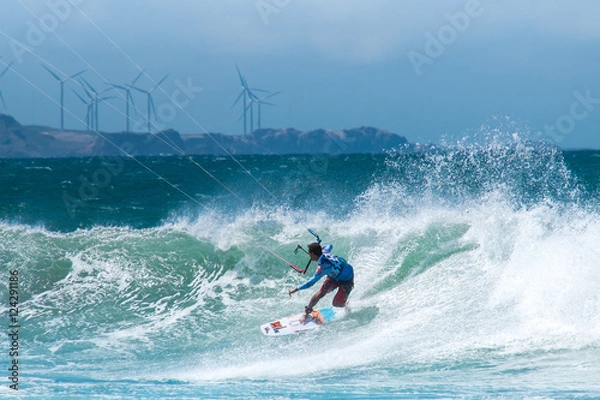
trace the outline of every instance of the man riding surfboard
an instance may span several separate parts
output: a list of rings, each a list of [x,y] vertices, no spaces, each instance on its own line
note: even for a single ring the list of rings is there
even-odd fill
[[[353,268],[345,259],[336,256],[328,252],[324,252],[320,244],[316,242],[308,245],[308,253],[312,261],[317,261],[318,265],[316,269],[315,273],[311,279],[299,286],[289,290],[289,296],[298,291],[306,289],[311,287],[324,276],[327,276],[319,290],[311,298],[308,305],[305,308],[305,313],[302,319],[303,322],[313,310],[313,308],[318,302],[322,298],[328,293],[332,292],[337,288],[337,292],[333,299],[332,304],[335,307],[345,307],[348,297],[354,286],[354,273]]]

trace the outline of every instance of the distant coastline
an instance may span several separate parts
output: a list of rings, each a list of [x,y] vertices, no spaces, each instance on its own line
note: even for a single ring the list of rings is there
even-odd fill
[[[246,135],[233,135],[218,133],[181,134],[174,130],[167,130],[156,133],[144,133],[122,132],[115,133],[71,130],[65,130],[44,126],[23,126],[11,116],[0,113],[0,158],[35,158],[64,157],[117,156],[125,154],[146,156],[165,155],[223,155],[228,153],[238,155],[321,154],[376,154],[399,148],[409,151],[421,149],[418,145],[409,143],[405,137],[392,132],[372,127],[336,130],[320,129],[308,131],[300,131],[292,128],[278,129],[269,128],[256,130]]]

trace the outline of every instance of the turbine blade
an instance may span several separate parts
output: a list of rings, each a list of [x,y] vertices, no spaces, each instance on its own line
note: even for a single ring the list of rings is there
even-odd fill
[[[152,92],[157,88],[167,79],[170,74],[168,74],[164,76],[150,91],[151,92]]]
[[[267,96],[262,98],[262,100],[265,100],[274,96],[281,93],[281,91],[277,91],[277,92],[272,93]]]
[[[127,97],[131,102],[133,106],[135,112],[136,111],[137,113],[133,97],[130,90],[127,90]]]
[[[57,74],[56,74],[43,64],[42,63],[42,67],[48,71],[56,80],[61,81],[61,80],[58,76]]]
[[[75,74],[70,76],[70,77],[65,80],[66,82],[66,80],[73,79],[78,76],[82,74],[88,70],[83,70]]]
[[[134,86],[131,86],[130,89],[133,89],[142,93],[146,94],[150,93],[147,91]]]
[[[89,83],[85,78],[81,77],[80,79],[93,93],[98,94],[97,90],[90,84]]]
[[[250,90],[259,92],[268,93],[268,91],[266,90],[261,89],[257,88],[250,88],[247,90],[251,91]]]
[[[130,90],[129,89],[123,86],[114,84],[109,84],[115,88],[126,91]]]
[[[3,96],[1,90],[0,92],[0,99],[2,102],[4,108],[6,109],[6,104]]]
[[[242,90],[236,99],[231,108],[233,108],[238,102],[242,96],[244,94],[245,90]]]
[[[245,80],[242,75],[236,62],[235,66],[240,80],[241,85],[244,87],[246,87],[246,83]]]
[[[130,86],[133,86],[141,76],[142,76],[145,71],[143,69],[136,77],[132,82]]]
[[[9,63],[4,70],[0,75],[0,78],[2,78],[11,67],[14,63],[14,61],[10,63]]]
[[[91,99],[95,98],[94,97],[88,90],[85,86],[86,85],[81,84],[81,81],[80,83],[87,96]]]
[[[88,102],[74,90],[72,90],[75,95],[85,104],[88,105]]]

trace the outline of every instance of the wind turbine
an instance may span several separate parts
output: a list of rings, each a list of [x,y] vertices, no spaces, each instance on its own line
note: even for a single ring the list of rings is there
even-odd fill
[[[261,129],[261,106],[262,104],[272,106],[276,106],[275,104],[268,102],[264,101],[280,93],[282,91],[278,91],[257,99],[256,101],[258,104],[258,129]]]
[[[236,69],[241,83],[242,89],[231,108],[235,107],[239,100],[243,97],[243,116],[244,132],[244,136],[247,132],[247,119],[246,114],[248,106],[247,105],[247,96],[250,92],[247,83],[245,79],[242,75],[236,63]]]
[[[80,83],[88,96],[92,100],[94,104],[92,117],[93,119],[92,127],[95,131],[99,131],[99,116],[98,107],[100,102],[110,99],[114,98],[113,96],[107,97],[100,97],[101,94],[111,89],[109,88],[105,89],[101,91],[97,91],[92,85],[83,78],[81,78]],[[86,87],[93,93],[93,97],[86,88]]]
[[[254,103],[258,100],[258,98],[249,88],[248,90],[248,96],[249,100],[247,105],[244,111],[244,113],[249,110],[250,110],[250,132],[254,132],[254,111],[253,107]]]
[[[14,62],[11,62],[11,63],[7,65],[5,69],[4,69],[2,73],[0,73],[0,79],[2,78],[11,67]],[[0,100],[2,100],[3,105],[6,110],[6,104],[3,96],[1,90],[0,91]]]
[[[92,130],[93,128],[93,116],[94,100],[88,93],[88,97],[90,97],[90,98],[89,102],[84,99],[81,95],[74,90],[73,89],[73,93],[85,104],[87,108],[86,119],[86,126],[88,131]]]
[[[257,103],[258,107],[257,111],[258,121],[257,125],[259,130],[261,128],[261,105],[277,106],[275,104],[265,101],[266,100],[282,92],[279,91],[275,92],[265,96],[261,97],[256,96],[252,91],[258,91],[268,93],[268,91],[260,89],[252,88],[254,89],[248,89],[248,95],[249,101],[246,107],[246,111],[250,110],[250,127],[251,133],[254,129],[254,107],[253,109],[254,103]]]
[[[253,103],[259,99],[252,91],[267,92],[261,89],[249,88],[246,80],[241,73],[236,63],[236,69],[242,86],[242,90],[236,99],[234,103],[231,108],[232,108],[237,104],[239,100],[243,97],[243,112],[242,116],[244,121],[244,134],[248,133],[247,132],[247,111],[250,110],[250,127],[253,132]]]
[[[148,133],[151,133],[151,118],[153,113],[156,118],[156,112],[154,102],[152,97],[152,93],[166,80],[169,75],[168,74],[160,80],[156,85],[149,90],[145,90],[135,87],[131,87],[134,89],[142,93],[146,94],[147,98],[147,113]]]
[[[87,70],[83,70],[77,73],[62,79],[56,74],[43,64],[42,65],[60,84],[61,94],[60,98],[61,110],[61,131],[65,130],[64,129],[64,85],[67,81],[71,80],[80,75],[84,73]]]
[[[135,84],[145,71],[142,70],[137,76],[130,84],[122,85],[113,84],[111,83],[106,83],[114,88],[122,90],[126,93],[126,132],[130,132],[130,119],[129,115],[130,105],[130,101],[134,105],[133,97],[131,94],[131,90]]]
[[[100,98],[96,96],[95,101],[95,131],[98,132],[99,130],[99,116],[98,109],[99,103],[100,103],[107,100],[115,98],[114,96],[104,97],[100,97]]]

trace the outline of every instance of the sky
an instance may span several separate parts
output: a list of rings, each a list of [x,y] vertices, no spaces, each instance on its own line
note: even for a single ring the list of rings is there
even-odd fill
[[[84,70],[83,75],[64,83],[65,129],[86,129],[86,96],[80,77],[108,98],[98,106],[99,131],[124,131],[127,123],[125,91],[112,89],[108,83],[127,85],[140,75],[134,86],[147,91],[162,81],[152,94],[156,112],[151,117],[151,131],[172,128],[183,134],[209,132],[244,134],[243,100],[233,105],[242,89],[236,65],[257,98],[273,94],[261,108],[262,128],[339,129],[372,126],[398,133],[415,143],[448,144],[466,140],[486,140],[503,135],[550,142],[565,148],[600,148],[600,1],[590,0],[286,0],[3,0],[0,15],[0,74],[10,63],[11,67],[0,80],[0,89],[7,107],[0,102],[0,112],[12,115],[21,123],[60,127],[60,84],[42,65],[63,79]],[[147,132],[147,94],[133,90],[130,114],[131,130]],[[252,128],[258,128],[257,102],[253,104]],[[250,130],[250,110],[246,110],[246,130]]]

